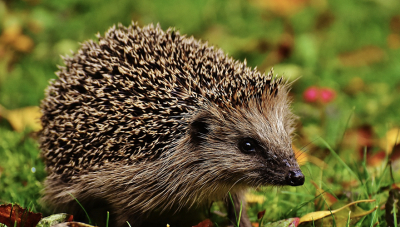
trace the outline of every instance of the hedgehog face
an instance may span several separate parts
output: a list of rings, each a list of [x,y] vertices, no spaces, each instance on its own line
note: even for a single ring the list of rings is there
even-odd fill
[[[228,173],[223,176],[230,178],[222,180],[234,182],[236,184],[243,183],[250,186],[271,185],[287,185],[296,186],[304,184],[304,177],[295,158],[291,145],[292,122],[289,120],[293,118],[286,104],[279,105],[279,103],[263,103],[253,100],[245,105],[230,109],[225,112],[221,112],[221,108],[209,106],[197,115],[189,126],[191,143],[197,150],[201,160],[209,160],[203,165],[212,166],[216,168],[223,169]]]

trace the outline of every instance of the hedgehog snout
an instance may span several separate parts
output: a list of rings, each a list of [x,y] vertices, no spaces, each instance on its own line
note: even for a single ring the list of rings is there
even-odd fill
[[[291,186],[300,186],[304,184],[305,178],[302,172],[299,168],[295,169],[290,169],[287,174],[285,178],[286,185],[287,184]]]

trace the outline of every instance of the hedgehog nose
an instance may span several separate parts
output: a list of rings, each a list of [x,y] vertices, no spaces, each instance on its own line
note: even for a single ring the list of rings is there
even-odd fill
[[[297,170],[289,170],[289,171],[286,177],[286,183],[291,186],[299,186],[304,184],[305,178],[303,174],[300,169],[295,169]]]

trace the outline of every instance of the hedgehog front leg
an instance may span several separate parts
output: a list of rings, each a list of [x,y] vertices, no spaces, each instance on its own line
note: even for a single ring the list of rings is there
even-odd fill
[[[227,208],[228,213],[228,217],[231,221],[231,222],[236,224],[237,223],[238,215],[240,214],[240,210],[242,210],[240,220],[240,227],[252,227],[251,223],[247,215],[246,208],[246,202],[244,196],[244,192],[240,192],[236,193],[231,193],[232,201],[229,195],[227,197],[225,201]]]

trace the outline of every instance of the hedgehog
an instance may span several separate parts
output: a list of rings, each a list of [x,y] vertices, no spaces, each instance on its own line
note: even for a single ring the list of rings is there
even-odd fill
[[[43,202],[56,211],[72,213],[77,220],[85,218],[84,212],[76,200],[83,206],[92,218],[97,217],[96,223],[105,223],[106,211],[110,212],[110,226],[127,226],[127,221],[132,226],[191,226],[205,218],[210,205],[216,201],[224,201],[228,218],[236,222],[236,216],[245,204],[244,195],[248,189],[263,186],[296,186],[303,185],[305,178],[301,171],[292,148],[292,138],[296,116],[291,112],[289,95],[290,83],[271,72],[261,73],[255,68],[248,67],[246,61],[240,62],[207,43],[181,34],[173,28],[163,31],[158,24],[141,27],[134,22],[128,27],[119,24],[110,28],[104,36],[97,34],[98,42],[87,40],[73,56],[62,57],[65,63],[56,74],[59,79],[52,80],[41,103],[42,117],[42,129],[39,140],[48,175],[44,183]],[[240,227],[251,227],[244,208],[240,218]]]

